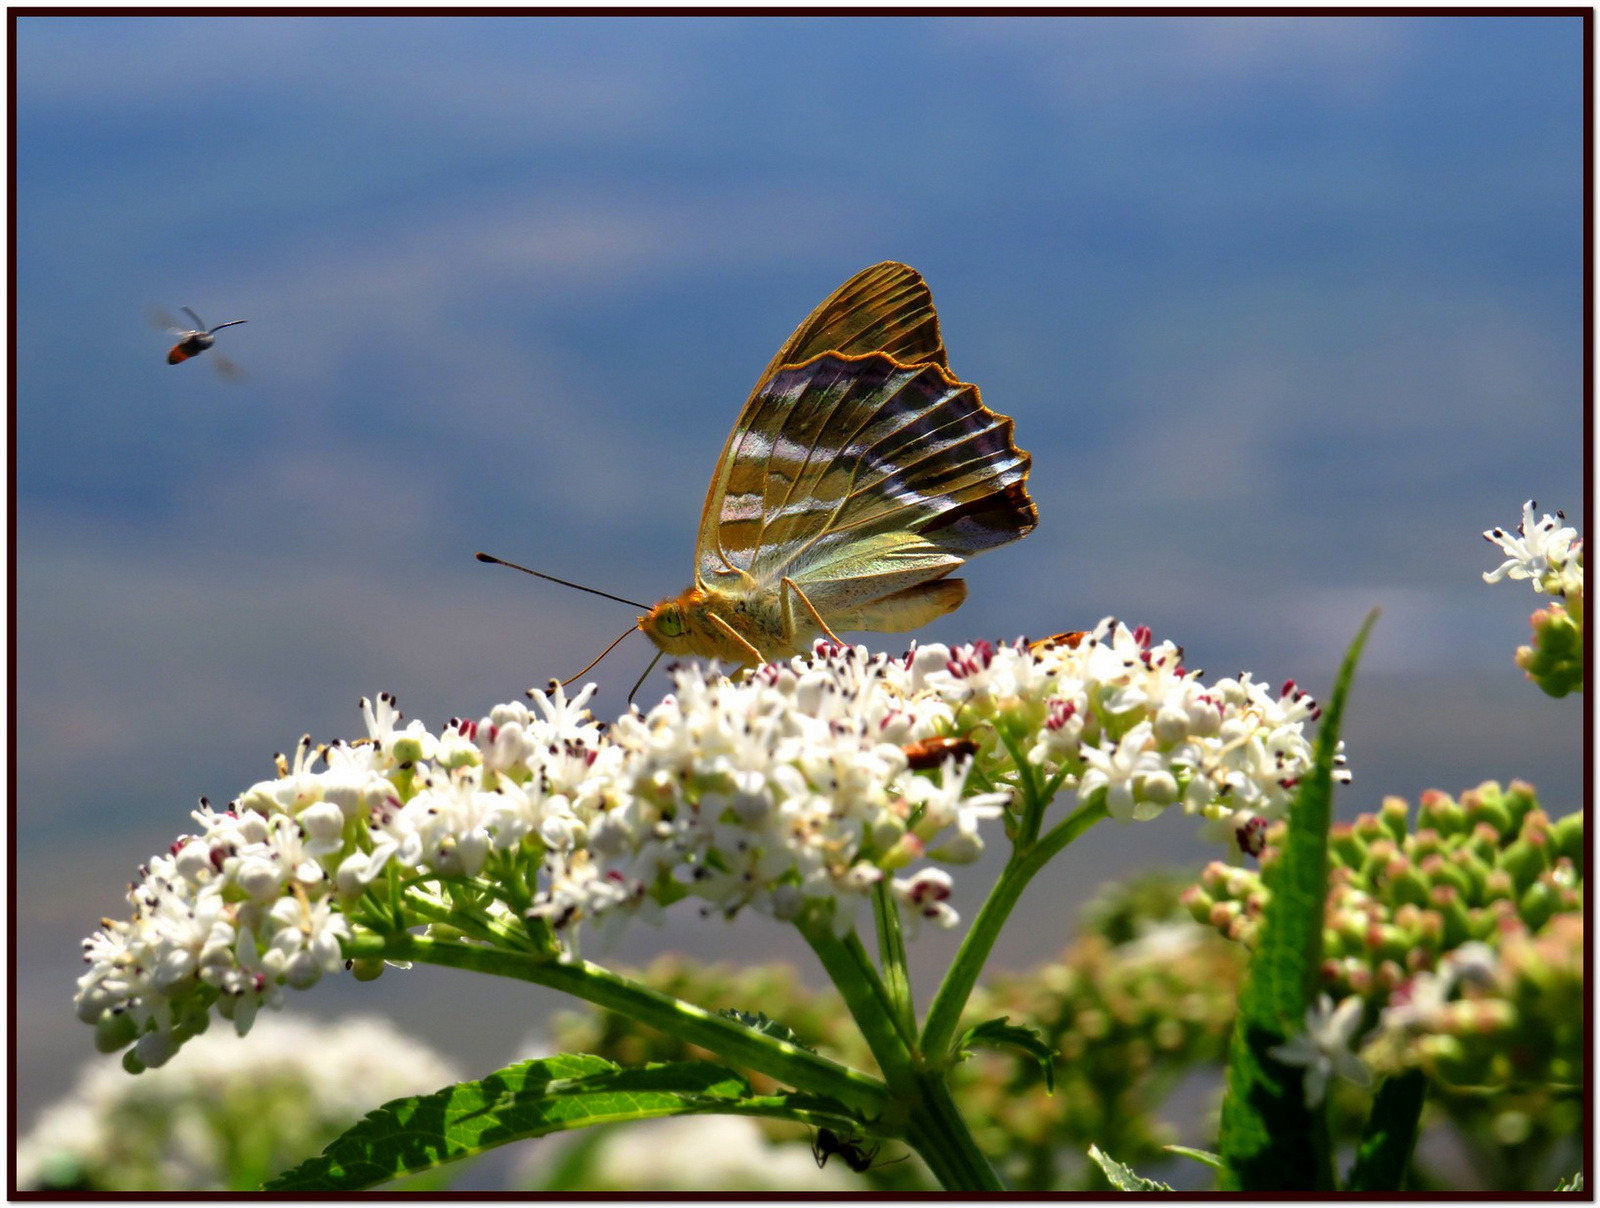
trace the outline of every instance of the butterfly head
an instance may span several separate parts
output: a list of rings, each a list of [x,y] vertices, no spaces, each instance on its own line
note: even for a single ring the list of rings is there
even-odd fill
[[[687,629],[685,614],[680,599],[668,599],[658,603],[645,615],[639,618],[638,625],[656,645],[668,653],[686,653],[687,649],[680,649]]]
[[[638,619],[638,626],[664,654],[676,656],[695,656],[743,666],[755,665],[766,660],[760,628],[747,613],[714,591],[692,586],[676,597],[663,600]]]
[[[705,595],[698,587],[691,587],[678,596],[660,601],[638,620],[638,626],[664,654],[676,656],[718,657],[719,653],[708,646],[708,637],[718,634],[715,625],[707,618],[708,604]]]

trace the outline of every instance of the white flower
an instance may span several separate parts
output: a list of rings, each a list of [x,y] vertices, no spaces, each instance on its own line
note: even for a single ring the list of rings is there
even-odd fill
[[[913,918],[927,918],[939,927],[947,929],[955,926],[959,921],[959,914],[947,903],[953,891],[952,879],[943,869],[932,868],[922,870],[910,878],[893,880],[890,891],[910,909]]]
[[[403,730],[396,727],[403,717],[393,694],[380,693],[375,706],[364,697],[360,701],[369,737],[381,750],[400,763],[432,759],[437,749],[437,740],[427,732],[420,720],[413,720]]]
[[[906,800],[922,812],[914,831],[924,842],[954,824],[958,836],[941,847],[928,851],[931,856],[952,863],[969,863],[977,859],[984,846],[978,832],[978,823],[999,818],[1011,796],[1009,792],[993,792],[964,796],[966,781],[973,765],[972,758],[961,761],[950,755],[941,766],[939,785],[922,776],[911,777],[905,791]]]
[[[1553,571],[1562,572],[1577,536],[1575,528],[1562,524],[1565,515],[1558,511],[1554,517],[1548,514],[1534,520],[1535,501],[1529,500],[1524,504],[1522,517],[1515,536],[1498,527],[1483,533],[1485,539],[1500,547],[1507,557],[1497,568],[1482,575],[1486,583],[1495,583],[1504,578],[1532,580],[1535,592],[1547,591],[1547,577]]]
[[[1396,987],[1380,1017],[1380,1029],[1385,1032],[1413,1035],[1430,1031],[1436,1028],[1458,985],[1465,982],[1480,987],[1493,985],[1499,966],[1499,958],[1494,949],[1479,941],[1470,941],[1446,953],[1440,961],[1437,970],[1419,972]]]
[[[1086,801],[1102,788],[1105,792],[1105,807],[1109,815],[1120,823],[1157,817],[1176,797],[1176,785],[1161,754],[1153,745],[1153,726],[1148,722],[1140,722],[1112,747],[1084,750],[1084,759],[1088,767],[1078,785],[1078,800]]]
[[[1353,1041],[1362,1018],[1363,1002],[1359,996],[1346,997],[1335,1008],[1330,997],[1324,993],[1315,1005],[1308,1009],[1304,1030],[1293,1035],[1284,1043],[1267,1049],[1268,1054],[1284,1065],[1302,1067],[1306,1108],[1314,1108],[1323,1101],[1330,1076],[1336,1075],[1364,1087],[1370,1083],[1370,1072],[1353,1050]]]

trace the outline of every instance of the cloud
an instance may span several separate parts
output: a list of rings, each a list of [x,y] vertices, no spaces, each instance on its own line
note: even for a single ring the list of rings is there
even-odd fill
[[[1367,106],[1383,98],[1393,85],[1410,41],[1405,23],[1390,18],[1216,17],[1094,17],[947,20],[930,23],[928,37],[937,43],[960,46],[968,52],[1011,55],[1040,97],[1059,105],[1093,107],[1097,114],[1117,113],[1166,126],[1189,126],[1200,116],[1268,87],[1312,95],[1331,107]]]

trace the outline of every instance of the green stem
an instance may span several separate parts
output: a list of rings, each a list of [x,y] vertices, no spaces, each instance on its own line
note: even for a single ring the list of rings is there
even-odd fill
[[[1049,798],[1041,794],[1035,769],[1004,725],[996,725],[996,732],[1002,744],[1006,749],[1017,772],[1024,799],[1024,805],[1016,843],[1017,847],[1027,847],[1036,841],[1045,807]]]
[[[842,939],[833,933],[829,916],[813,913],[802,916],[797,925],[839,992],[891,1087],[902,1085],[910,1078],[914,1064],[911,1042],[901,1031],[892,999],[854,932]]]
[[[932,1062],[944,1061],[965,1006],[1002,927],[1031,879],[1059,852],[1106,815],[1103,802],[1097,800],[1083,806],[1028,847],[1017,849],[984,903],[962,943],[935,996],[923,1029],[920,1049]]]
[[[902,1035],[909,1039],[916,1036],[914,1001],[908,971],[907,956],[897,907],[889,888],[889,881],[886,876],[874,889],[873,900],[879,959],[884,985]]]
[[[923,1158],[946,1191],[1005,1191],[1004,1185],[974,1140],[951,1096],[942,1072],[928,1072],[917,1075],[917,1096],[907,1129],[908,1141]]]
[[[877,1118],[890,1104],[886,1087],[875,1079],[806,1050],[658,992],[588,962],[543,960],[530,955],[474,944],[435,940],[406,932],[389,935],[360,934],[342,945],[347,959],[405,960],[510,977],[560,990],[663,1031],[800,1090],[834,1097],[869,1118]]]

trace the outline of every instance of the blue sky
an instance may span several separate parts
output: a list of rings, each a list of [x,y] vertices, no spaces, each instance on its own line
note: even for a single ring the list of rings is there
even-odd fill
[[[884,258],[913,263],[931,283],[954,370],[1015,421],[1042,519],[1036,533],[969,566],[970,602],[921,636],[949,640],[1084,628],[1110,613],[1184,644],[1191,665],[1327,690],[1339,654],[1370,605],[1385,608],[1350,708],[1348,816],[1394,794],[1523,776],[1568,809],[1582,788],[1579,706],[1545,699],[1508,664],[1536,598],[1478,577],[1497,560],[1478,532],[1513,523],[1530,495],[1582,527],[1582,22],[1572,18],[63,18],[17,21],[18,814],[25,934],[19,1026],[39,1094],[91,1050],[68,1008],[77,946],[139,862],[184,829],[196,797],[232,798],[308,729],[320,739],[358,733],[357,697],[386,689],[434,725],[574,671],[633,620],[629,609],[474,564],[479,548],[640,600],[677,593],[689,580],[698,510],[724,437],[757,374],[795,323],[850,273]],[[1160,860],[1198,866],[1211,855],[1178,817],[1105,835],[1037,904],[1062,921],[1019,938],[1010,960],[1040,960],[1067,937],[1067,911],[1108,874]],[[169,368],[149,306],[250,321],[218,338],[251,377],[230,384],[200,361]],[[781,950],[777,928],[742,921],[730,932],[689,919],[628,949]],[[637,636],[601,665],[600,712],[614,712],[652,652]],[[444,983],[422,972],[384,992],[420,1031]],[[374,1005],[347,987],[298,997],[296,1011]],[[947,951],[936,936],[920,942],[931,970]]]

